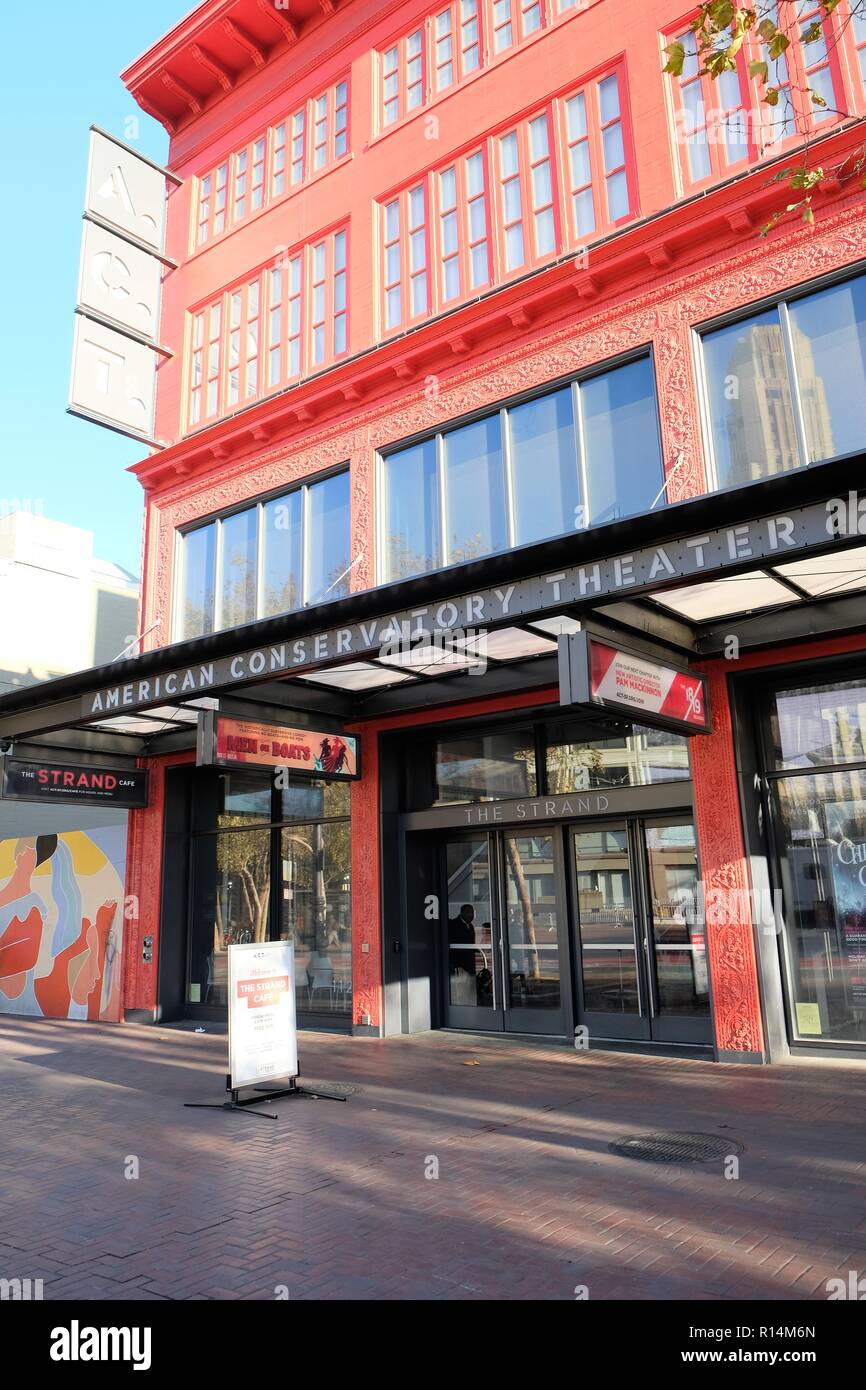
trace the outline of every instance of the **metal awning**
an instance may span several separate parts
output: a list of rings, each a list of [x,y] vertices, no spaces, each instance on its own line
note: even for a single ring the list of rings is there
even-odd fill
[[[647,514],[362,592],[316,606],[166,647],[0,696],[0,739],[30,738],[61,730],[80,730],[145,750],[190,742],[200,708],[254,702],[264,711],[308,711],[346,720],[541,686],[556,683],[556,636],[592,616],[680,649],[687,658],[710,656],[734,630],[746,646],[767,645],[818,633],[866,627],[866,543],[857,528],[859,495],[848,487],[866,459],[859,455],[673,505]],[[840,506],[854,524],[839,529]]]

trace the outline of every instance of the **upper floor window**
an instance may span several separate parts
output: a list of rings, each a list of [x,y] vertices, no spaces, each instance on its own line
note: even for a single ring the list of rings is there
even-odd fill
[[[382,324],[385,333],[408,326],[510,276],[540,265],[569,245],[579,245],[592,236],[599,236],[633,216],[637,203],[631,137],[625,113],[622,72],[618,68],[569,93],[513,128],[493,136],[384,202],[381,208]],[[561,189],[555,171],[564,164],[566,181]]]
[[[379,570],[384,583],[646,511],[660,500],[664,487],[652,359],[648,355],[437,434],[382,456]]]
[[[823,461],[866,449],[866,412],[851,405],[866,400],[866,274],[800,297],[790,298],[752,316],[702,334],[702,345],[706,390],[708,449],[712,487],[732,487],[807,464]]]
[[[585,8],[590,0],[452,0],[446,4],[441,4],[421,23],[379,53],[380,123],[385,129],[496,58],[573,8]]]
[[[188,418],[190,428],[216,418],[331,363],[348,352],[348,232],[343,227],[280,258],[277,262],[224,293],[217,301],[192,313]]]
[[[306,102],[288,117],[268,129],[198,180],[194,244],[200,246],[284,194],[289,186],[296,186],[346,155],[349,148],[349,83],[347,77]],[[287,159],[289,163],[289,178],[287,183]]]
[[[695,33],[689,30],[676,35],[675,41],[683,45],[684,53],[682,71],[671,79],[674,95],[674,135],[679,157],[683,185],[694,185],[724,177],[729,169],[735,168],[754,153],[749,144],[749,89],[744,56],[741,50],[736,59],[736,70],[722,73],[715,79],[703,71],[703,62],[698,53]]]
[[[175,640],[184,640],[344,596],[349,592],[350,509],[349,472],[345,470],[198,526],[180,535],[174,620]]]
[[[860,77],[866,67],[866,20],[852,0],[841,0],[829,16],[817,0],[792,0],[785,4],[769,3],[761,6],[760,17],[778,27],[787,46],[777,52],[756,29],[749,34],[735,56],[735,68],[721,73],[714,79],[705,71],[708,54],[698,52],[694,31],[684,25],[668,34],[668,39],[682,47],[682,69],[669,77],[674,109],[674,133],[683,187],[696,187],[725,178],[730,171],[775,150],[783,143],[799,141],[836,119],[864,108],[864,83]],[[718,38],[719,48],[725,48],[730,35],[727,30]],[[773,102],[765,99],[771,90]]]

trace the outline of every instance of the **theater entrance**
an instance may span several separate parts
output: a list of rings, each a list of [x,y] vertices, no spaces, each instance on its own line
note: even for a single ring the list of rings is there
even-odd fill
[[[450,834],[438,843],[445,1026],[478,1030],[566,1036],[576,1027],[586,1027],[590,1040],[710,1045],[709,983],[694,826],[688,814],[668,814],[663,817],[631,817],[567,824]]]

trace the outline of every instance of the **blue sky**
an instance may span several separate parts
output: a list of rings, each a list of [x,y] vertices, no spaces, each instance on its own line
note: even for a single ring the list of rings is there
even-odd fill
[[[0,448],[0,499],[19,498],[54,518],[94,531],[96,554],[139,574],[142,509],[141,485],[124,470],[148,452],[141,444],[66,414],[89,130],[94,122],[161,163],[167,159],[168,137],[161,126],[137,108],[116,75],[191,9],[190,0],[151,0],[139,5],[106,0],[43,0],[9,7],[4,16],[5,69],[0,97],[0,123],[6,191],[0,226],[1,263],[6,265],[4,331],[0,337],[0,403],[3,425]],[[130,139],[130,118],[138,118],[137,137]]]

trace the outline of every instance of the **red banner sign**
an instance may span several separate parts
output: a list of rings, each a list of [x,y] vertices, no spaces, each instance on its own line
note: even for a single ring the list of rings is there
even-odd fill
[[[710,728],[704,677],[697,673],[666,666],[638,653],[620,650],[592,639],[590,643],[590,677],[592,698],[601,703],[632,711],[637,716],[659,716],[701,732]]]
[[[358,776],[357,741],[353,736],[220,717],[217,721],[216,740],[216,761],[221,764],[235,764],[270,767],[283,767],[321,777],[354,778]]]

